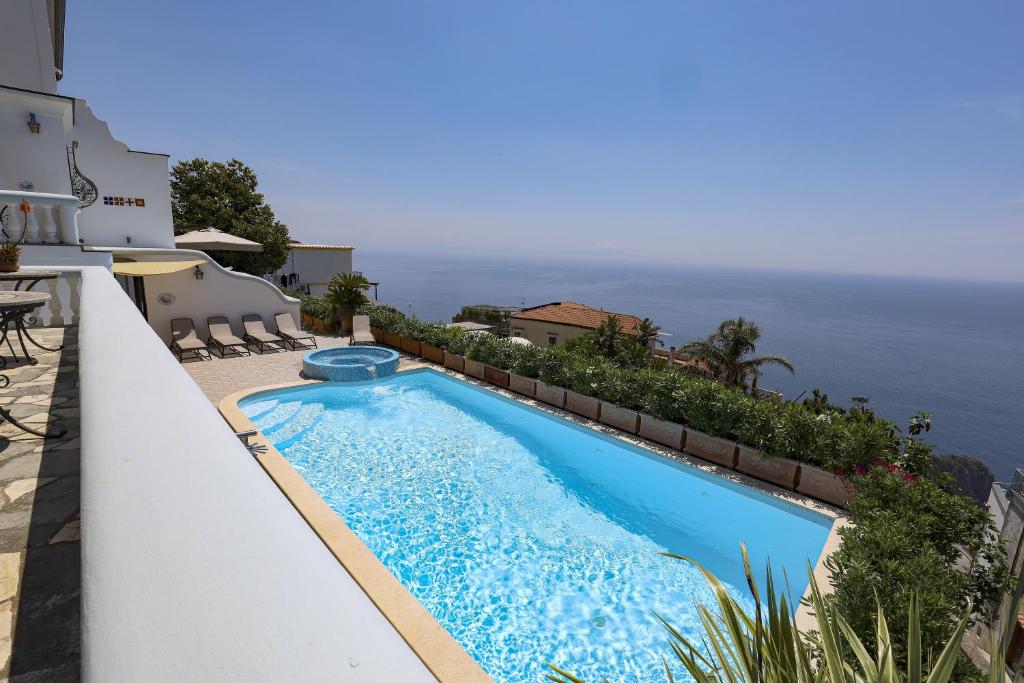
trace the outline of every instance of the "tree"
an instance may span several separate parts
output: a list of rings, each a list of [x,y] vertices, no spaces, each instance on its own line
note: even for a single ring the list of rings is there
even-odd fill
[[[599,353],[609,357],[615,354],[618,344],[620,332],[619,320],[613,315],[609,315],[604,322],[599,325],[595,332],[595,346]]]
[[[637,342],[645,347],[652,348],[656,345],[664,346],[664,342],[660,338],[661,327],[654,324],[649,318],[644,318],[639,324],[634,335]]]
[[[289,235],[287,227],[278,221],[261,193],[257,192],[257,178],[255,172],[240,160],[233,159],[225,163],[197,158],[177,163],[172,169],[170,182],[174,231],[177,236],[193,230],[213,227],[224,232],[260,243],[263,247],[263,252],[208,251],[218,263],[239,271],[261,276],[276,270],[285,264],[288,255]]]
[[[351,329],[351,318],[354,310],[368,301],[365,293],[370,285],[364,276],[353,273],[339,273],[334,276],[329,283],[326,298],[330,307],[332,321],[343,331]]]
[[[756,388],[763,366],[774,365],[782,367],[791,372],[796,372],[793,366],[785,357],[774,355],[754,355],[761,332],[757,324],[740,317],[736,319],[723,321],[715,332],[704,339],[689,342],[682,347],[682,352],[696,358],[707,374],[727,385],[750,391]]]

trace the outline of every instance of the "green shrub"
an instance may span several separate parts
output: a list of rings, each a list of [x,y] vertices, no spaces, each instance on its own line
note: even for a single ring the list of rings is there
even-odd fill
[[[527,346],[488,334],[472,333],[407,317],[393,307],[369,303],[356,312],[368,315],[373,326],[440,347],[452,353],[632,409],[643,411],[665,420],[685,424],[712,435],[733,438],[770,456],[787,457],[821,466],[829,471],[846,470],[877,461],[893,462],[900,457],[900,432],[892,422],[879,418],[863,407],[846,410],[820,400],[806,405],[760,399],[705,377],[692,375],[654,359],[643,360],[630,343],[620,345],[622,353],[607,356],[593,352],[592,343],[576,343],[575,348]]]
[[[922,642],[933,647],[953,634],[957,617],[972,610],[981,610],[1008,588],[1005,554],[987,512],[967,497],[953,494],[927,478],[909,474],[894,465],[879,465],[868,468],[861,467],[853,478],[858,493],[849,506],[851,524],[840,529],[841,547],[826,560],[835,588],[830,600],[859,635],[872,632],[879,604],[888,614],[908,610],[911,598],[916,593],[920,608]],[[890,623],[896,653],[906,653],[907,635],[905,623]]]
[[[330,306],[328,302],[324,297],[307,295],[300,296],[300,309],[301,313],[323,320],[327,320],[330,315]]]

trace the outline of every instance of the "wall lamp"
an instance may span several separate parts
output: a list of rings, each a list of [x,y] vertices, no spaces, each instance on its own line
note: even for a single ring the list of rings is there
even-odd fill
[[[202,280],[204,278],[204,274],[199,265],[196,265],[193,270],[194,277],[198,280]]]
[[[33,113],[29,113],[29,120],[26,122],[32,134],[39,134],[41,125],[36,118],[36,115]]]

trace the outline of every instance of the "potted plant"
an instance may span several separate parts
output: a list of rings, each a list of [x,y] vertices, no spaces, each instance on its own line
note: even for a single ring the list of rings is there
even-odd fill
[[[10,241],[0,244],[0,272],[15,272],[19,270],[19,263],[21,252],[19,245],[24,238],[27,231],[28,218],[31,211],[31,204],[23,199],[19,204],[18,211],[22,216],[22,229],[21,234],[18,239],[14,241]]]
[[[5,242],[0,245],[0,272],[15,272],[19,270],[20,247],[15,242]]]
[[[353,311],[367,302],[366,292],[370,286],[366,278],[361,275],[353,273],[338,273],[331,279],[326,296],[330,309],[331,322],[343,333],[351,331]]]

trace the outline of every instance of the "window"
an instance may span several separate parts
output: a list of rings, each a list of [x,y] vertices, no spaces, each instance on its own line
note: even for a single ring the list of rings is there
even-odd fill
[[[522,337],[523,330],[518,328],[514,328],[516,329],[513,329],[512,333],[514,337]]]
[[[549,334],[548,339],[549,346],[556,346],[557,344],[557,336],[555,335],[550,335]]]

